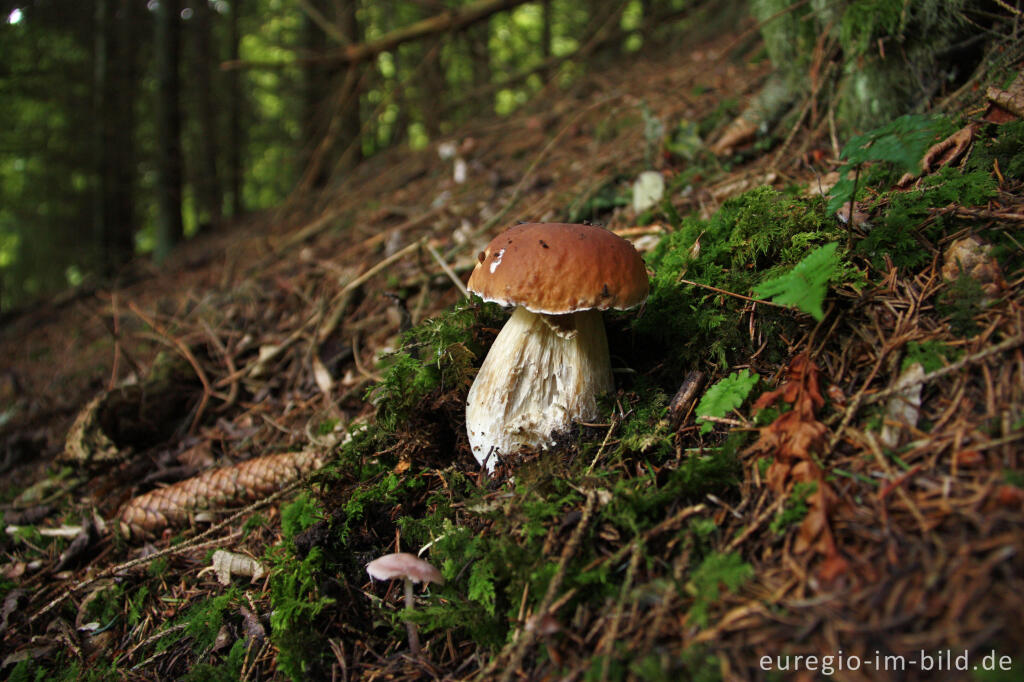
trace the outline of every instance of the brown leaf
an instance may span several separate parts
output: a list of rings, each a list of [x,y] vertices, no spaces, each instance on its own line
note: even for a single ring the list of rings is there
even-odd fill
[[[972,123],[962,128],[948,137],[933,145],[927,150],[921,161],[922,174],[928,174],[933,173],[942,167],[951,165],[957,162],[969,148],[974,139],[977,129],[977,125]],[[907,172],[897,183],[897,187],[905,187],[912,183],[918,176]]]
[[[1024,507],[1024,490],[1012,485],[1006,484],[1002,484],[999,488],[996,494],[996,500],[1000,505],[1011,508],[1019,508]]]
[[[714,155],[729,154],[735,149],[753,141],[757,131],[757,123],[741,115],[731,122],[718,140],[711,145],[710,149]]]
[[[833,549],[826,557],[818,569],[818,576],[820,580],[826,583],[832,583],[838,578],[847,573],[849,569],[849,563],[837,550]]]
[[[976,450],[963,450],[954,454],[954,462],[957,467],[970,468],[976,467],[985,463],[985,459],[982,453]]]

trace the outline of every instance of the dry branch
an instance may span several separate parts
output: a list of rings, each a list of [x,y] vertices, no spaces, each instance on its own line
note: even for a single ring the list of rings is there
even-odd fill
[[[478,0],[478,1],[454,10],[449,10],[388,33],[375,40],[355,45],[350,45],[339,48],[324,55],[297,59],[286,62],[262,62],[239,60],[227,61],[220,64],[223,70],[250,68],[284,68],[308,63],[345,64],[353,64],[363,62],[400,45],[417,39],[450,31],[455,32],[472,25],[502,11],[524,4],[527,0]]]

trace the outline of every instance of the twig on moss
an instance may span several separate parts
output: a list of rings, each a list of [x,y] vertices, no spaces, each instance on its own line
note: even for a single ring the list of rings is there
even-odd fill
[[[547,613],[564,578],[569,561],[575,553],[589,524],[596,503],[597,495],[596,491],[588,491],[581,517],[563,550],[555,573],[550,582],[543,598],[535,611],[535,615],[542,616]],[[523,635],[516,643],[514,651],[500,678],[501,682],[509,682],[520,666],[527,651],[537,638],[537,630],[524,630]],[[494,668],[503,657],[498,655],[487,669],[482,672],[481,677],[486,678],[494,673]]]
[[[598,450],[586,471],[586,475],[590,474],[608,443],[611,436],[617,425],[617,419],[613,416],[611,423],[601,444]]]
[[[750,297],[709,285],[703,284],[682,278],[678,278],[676,282],[687,284],[698,287],[707,289],[712,291],[758,304],[762,304],[784,309],[791,309],[789,306],[778,304],[771,301]]]
[[[611,650],[614,646],[618,633],[619,626],[622,618],[623,608],[634,579],[642,554],[641,550],[643,543],[637,540],[629,544],[632,550],[631,557],[624,579],[620,588],[620,593],[616,603],[615,610],[607,631],[596,647],[597,651],[605,650],[607,654],[603,657],[600,678],[602,682],[608,679],[609,667],[613,657]]]

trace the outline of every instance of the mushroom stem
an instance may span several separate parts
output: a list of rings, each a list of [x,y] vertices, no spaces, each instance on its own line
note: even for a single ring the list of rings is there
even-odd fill
[[[490,471],[494,468],[497,454],[510,454],[523,447],[546,447],[552,443],[554,434],[569,430],[573,421],[585,421],[597,416],[597,396],[612,389],[613,383],[603,319],[599,310],[589,310],[561,315],[535,313],[518,306],[495,340],[473,383],[467,399],[467,429],[474,456]]]
[[[411,654],[414,656],[419,656],[421,651],[421,647],[416,624],[410,620],[406,620],[407,631]],[[412,611],[414,607],[413,582],[409,578],[405,578],[404,583],[404,589],[405,605],[407,610]]]

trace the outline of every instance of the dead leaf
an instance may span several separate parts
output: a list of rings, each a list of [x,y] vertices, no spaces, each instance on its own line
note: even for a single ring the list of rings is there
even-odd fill
[[[717,141],[710,146],[711,152],[717,156],[728,154],[737,148],[745,145],[753,141],[757,132],[757,123],[743,116],[739,116],[731,122]]]
[[[261,646],[266,636],[265,629],[256,615],[244,606],[240,606],[239,612],[243,619],[243,627],[247,649],[251,649],[253,645],[257,646]]]
[[[922,380],[925,373],[922,363],[912,363],[897,379],[895,388],[899,391],[888,400],[882,428],[879,437],[879,441],[888,448],[894,448],[899,445],[901,436],[906,429],[916,427],[918,421],[921,404]]]
[[[957,467],[964,468],[971,468],[979,466],[985,463],[985,459],[982,453],[976,450],[964,450],[957,452],[954,456],[954,462]]]
[[[318,356],[314,355],[312,359],[312,366],[314,378],[317,385],[323,394],[329,395],[333,386],[333,378]]]
[[[943,167],[956,163],[970,147],[977,131],[977,124],[972,123],[962,128],[948,137],[933,145],[927,150],[921,161],[922,174],[931,174]],[[907,187],[921,174],[906,173],[897,183],[897,187]]]
[[[225,550],[218,550],[213,553],[210,567],[202,570],[200,574],[210,571],[215,572],[218,582],[225,586],[230,585],[232,575],[246,576],[250,577],[251,582],[255,582],[264,575],[265,569],[261,563],[255,559],[246,555],[236,553]]]
[[[176,456],[177,461],[181,464],[195,471],[201,471],[210,467],[215,463],[215,459],[212,453],[211,441],[204,439],[194,446],[187,449]]]

